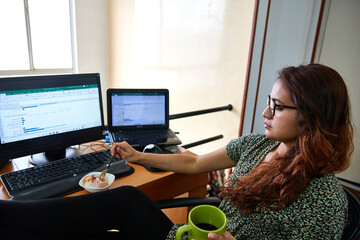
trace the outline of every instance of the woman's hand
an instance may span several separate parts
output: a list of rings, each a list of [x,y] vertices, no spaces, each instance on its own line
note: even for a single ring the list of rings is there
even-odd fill
[[[226,231],[224,234],[225,235],[214,234],[216,233],[210,233],[208,234],[208,238],[212,240],[236,240],[230,233]]]
[[[114,142],[110,149],[112,155],[116,157],[120,157],[129,162],[135,162],[140,159],[142,153],[136,150],[132,147],[126,142],[125,141],[123,142]]]

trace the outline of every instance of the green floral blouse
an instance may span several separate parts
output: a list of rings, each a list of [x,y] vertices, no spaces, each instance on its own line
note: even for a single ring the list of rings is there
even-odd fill
[[[254,213],[247,217],[242,216],[242,211],[235,207],[232,202],[223,200],[219,207],[226,215],[228,219],[227,229],[237,240],[250,239],[341,239],[342,233],[347,219],[348,205],[347,197],[341,185],[336,177],[332,174],[326,174],[325,176],[313,179],[310,184],[298,197],[291,205],[284,209],[277,211],[272,211],[266,208]],[[251,134],[234,140],[227,144],[226,149],[230,158],[237,164],[230,177],[232,179],[246,175],[256,165],[262,161],[266,154],[280,143],[265,137],[267,136],[260,134]],[[176,223],[169,233],[167,239],[176,239],[175,234],[180,225]]]

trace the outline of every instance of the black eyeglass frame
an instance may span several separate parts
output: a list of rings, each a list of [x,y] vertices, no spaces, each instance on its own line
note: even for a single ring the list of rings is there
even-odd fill
[[[296,107],[292,106],[280,105],[276,103],[273,99],[272,100],[269,94],[267,97],[267,105],[269,112],[270,116],[272,117],[276,116],[275,115],[276,108],[282,108],[297,109]],[[272,109],[270,106],[270,101],[272,101],[274,105],[274,106]]]

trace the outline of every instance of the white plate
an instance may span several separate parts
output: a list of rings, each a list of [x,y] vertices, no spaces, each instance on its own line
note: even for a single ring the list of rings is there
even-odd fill
[[[89,192],[97,192],[107,190],[112,183],[114,182],[115,178],[115,176],[114,175],[110,173],[106,173],[105,177],[108,179],[108,185],[104,187],[98,188],[100,187],[89,187],[84,185],[83,179],[87,176],[99,174],[101,174],[101,172],[91,172],[82,177],[80,181],[79,180],[79,185]]]

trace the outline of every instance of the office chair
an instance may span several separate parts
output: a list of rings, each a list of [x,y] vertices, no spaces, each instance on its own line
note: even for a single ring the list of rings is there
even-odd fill
[[[349,190],[344,187],[344,190],[347,195],[349,203],[348,205],[349,207],[348,212],[349,210],[349,217],[343,233],[342,240],[359,240],[360,234],[360,202]],[[162,209],[171,208],[193,206],[198,206],[196,205],[206,204],[210,205],[219,206],[221,200],[217,197],[197,197],[193,198],[180,198],[164,200],[159,201],[155,202],[158,207]]]
[[[145,194],[133,187],[127,186],[106,191],[71,197],[53,198],[37,200],[0,200],[0,239],[7,240],[11,239],[57,240],[97,240],[101,239],[105,240],[122,239],[130,239],[126,234],[114,229],[118,229],[124,221],[129,221],[127,208],[124,202],[130,200],[133,204],[143,206],[131,211],[135,216],[148,215],[152,215],[153,212],[146,212],[146,206],[154,204]],[[131,234],[133,230],[142,227],[134,223],[134,225],[127,226]]]
[[[349,203],[348,205],[349,207],[349,215],[347,225],[346,225],[343,233],[342,240],[356,240],[360,239],[360,202],[349,190],[344,187],[344,190],[347,195]]]
[[[36,200],[0,200],[0,238],[3,239],[62,239],[66,240],[71,239],[113,239],[114,234],[106,232],[106,228],[111,229],[111,223],[105,223],[111,219],[110,216],[112,209],[104,210],[101,204],[109,205],[109,203],[113,203],[114,199],[122,197],[116,189],[73,197],[55,198]]]

